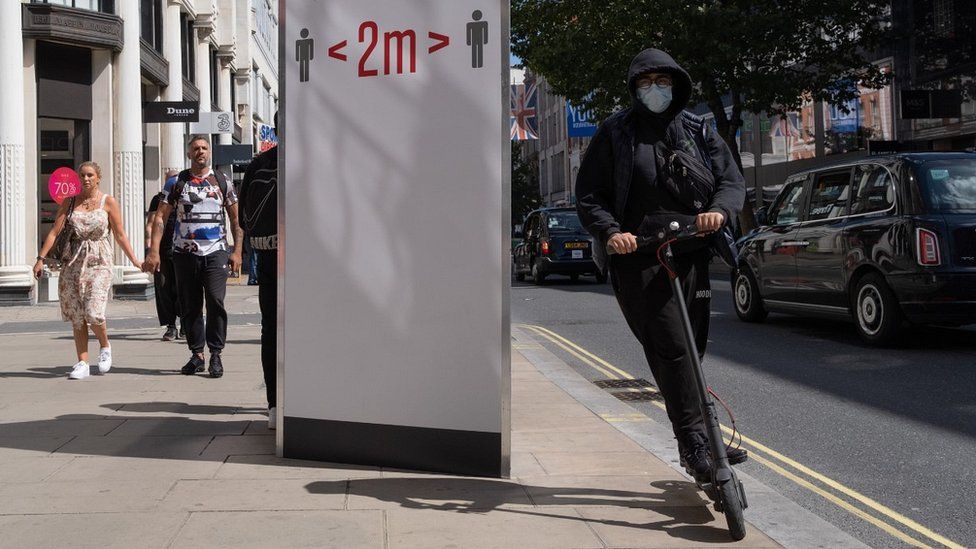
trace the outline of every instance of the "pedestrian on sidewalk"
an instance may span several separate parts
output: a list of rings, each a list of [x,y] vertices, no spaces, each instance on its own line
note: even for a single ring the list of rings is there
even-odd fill
[[[229,251],[225,231],[226,220],[229,219],[235,242],[240,243],[244,237],[238,222],[237,194],[221,174],[211,168],[210,138],[198,134],[189,140],[187,154],[192,167],[179,173],[173,187],[160,202],[152,231],[153,238],[150,252],[143,269],[155,273],[160,267],[160,249],[165,227],[165,220],[175,208],[177,215],[173,243],[173,260],[183,324],[191,357],[181,370],[184,375],[193,375],[204,371],[205,364],[204,347],[209,348],[210,356],[208,371],[212,378],[220,378],[224,372],[221,356],[226,341],[227,313],[224,304],[229,271],[239,272],[241,265],[241,245]],[[206,307],[206,323],[203,317],[204,303]]]
[[[651,247],[638,250],[637,235],[651,235],[675,220],[684,226],[695,222],[701,234],[715,233],[736,219],[745,199],[744,179],[727,145],[703,119],[685,110],[693,90],[692,78],[666,52],[649,48],[633,58],[627,81],[633,105],[611,116],[600,125],[585,154],[576,181],[577,210],[582,223],[595,238],[594,259],[601,270],[608,269],[614,293],[628,325],[644,349],[645,356],[663,398],[677,441],[682,466],[699,481],[707,481],[711,471],[707,439],[690,354],[684,339],[680,312],[666,273]],[[711,237],[673,246],[699,353],[704,356],[708,333],[711,295],[708,271]],[[688,170],[675,169],[674,159],[680,156],[695,164],[710,182],[702,184],[687,177]],[[745,451],[731,450],[728,459],[734,464],[745,460]],[[617,254],[608,258],[607,245]]]
[[[259,302],[262,318],[261,341],[261,358],[269,410],[269,429],[275,429],[277,412],[276,399],[277,352],[277,172],[278,150],[275,146],[255,157],[246,170],[241,187],[240,199],[242,224],[252,251],[257,257]],[[277,128],[277,112],[273,120]]]
[[[176,211],[174,208],[165,221],[165,227],[160,246],[160,269],[154,273],[155,300],[157,315],[160,325],[165,327],[165,331],[162,337],[162,341],[172,341],[176,339],[182,339],[184,330],[182,321],[178,331],[176,323],[180,315],[179,297],[177,289],[175,272],[173,264],[173,238],[176,222]],[[179,171],[168,169],[163,189],[152,198],[147,215],[146,236],[146,256],[148,257],[152,241],[152,229],[159,206],[176,183]]]
[[[113,277],[113,249],[110,233],[134,266],[141,269],[143,264],[134,254],[124,229],[118,200],[100,191],[101,170],[97,163],[89,161],[81,164],[79,168],[82,189],[79,195],[63,202],[57,212],[53,228],[49,232],[40,251],[33,269],[36,278],[41,276],[46,258],[62,230],[70,231],[70,243],[67,258],[63,258],[59,281],[59,299],[63,320],[72,322],[74,341],[78,360],[68,375],[69,379],[84,379],[90,376],[88,328],[96,335],[100,345],[98,372],[105,375],[112,367],[112,353],[108,335],[105,311]]]

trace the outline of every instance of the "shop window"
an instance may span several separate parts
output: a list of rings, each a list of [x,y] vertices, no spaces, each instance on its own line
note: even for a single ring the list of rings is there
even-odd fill
[[[762,165],[767,165],[816,157],[814,114],[815,103],[810,100],[805,100],[799,110],[787,112],[783,115],[776,114],[762,118],[760,131],[761,143],[761,149],[754,152],[761,153]]]
[[[890,84],[880,89],[873,89],[858,85],[859,97],[841,105],[824,103],[825,149],[827,154],[839,154],[867,149],[869,141],[893,140],[892,90]],[[883,67],[883,72],[890,72],[890,67]]]

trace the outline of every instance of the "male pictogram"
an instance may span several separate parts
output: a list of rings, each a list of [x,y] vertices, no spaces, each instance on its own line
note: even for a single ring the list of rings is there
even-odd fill
[[[309,70],[310,62],[314,57],[314,40],[309,38],[309,32],[307,28],[301,29],[301,39],[296,40],[296,60],[299,64],[300,68],[300,82],[307,82],[309,79]]]
[[[487,21],[481,21],[483,13],[479,10],[475,10],[472,15],[474,21],[467,23],[467,45],[472,46],[472,68],[482,68],[484,65],[484,47],[488,42],[489,25]]]

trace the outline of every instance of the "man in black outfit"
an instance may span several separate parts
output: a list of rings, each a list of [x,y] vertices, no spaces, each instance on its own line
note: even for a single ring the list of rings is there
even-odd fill
[[[577,210],[582,223],[595,238],[594,258],[600,269],[609,269],[612,286],[627,323],[643,347],[649,365],[665,403],[678,444],[682,465],[698,480],[707,482],[711,471],[708,447],[692,363],[684,338],[680,312],[666,273],[651,248],[637,248],[637,236],[649,235],[677,220],[683,227],[695,221],[701,233],[714,233],[736,218],[745,200],[744,179],[726,144],[702,118],[684,110],[692,94],[692,79],[668,54],[651,48],[636,56],[630,67],[627,81],[633,105],[602,122],[585,153],[576,182]],[[699,353],[704,354],[707,341],[711,292],[708,273],[710,236],[673,246]],[[698,185],[674,168],[675,150],[694,160],[707,183]],[[745,451],[735,450],[729,452],[730,463],[744,461]],[[608,245],[616,254],[608,258]]]
[[[269,429],[275,429],[276,416],[277,334],[277,268],[278,264],[277,241],[277,147],[273,147],[254,158],[245,173],[241,186],[240,199],[242,225],[252,250],[257,256],[259,303],[262,316],[261,345],[261,358],[269,410]],[[273,120],[277,128],[277,112]]]
[[[166,331],[162,337],[162,341],[171,341],[182,338],[183,326],[177,332],[176,321],[179,316],[180,307],[173,261],[173,253],[172,246],[176,220],[176,211],[174,209],[165,222],[164,232],[160,245],[160,268],[154,275],[155,300],[158,318],[161,326],[166,326]],[[176,170],[169,170],[166,174],[163,190],[152,198],[147,215],[146,240],[146,256],[151,249],[152,235],[152,229],[159,206],[176,182],[178,173]]]

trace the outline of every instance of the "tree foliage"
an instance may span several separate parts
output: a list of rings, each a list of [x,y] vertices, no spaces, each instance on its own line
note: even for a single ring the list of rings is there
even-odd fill
[[[843,104],[857,97],[856,81],[868,87],[882,87],[891,77],[871,62],[871,55],[889,36],[886,0],[512,0],[512,49],[530,69],[545,76],[554,92],[591,111],[600,119],[631,102],[625,83],[627,69],[634,55],[650,46],[669,52],[698,83],[692,102],[706,102],[714,116],[719,132],[739,159],[735,139],[744,112],[781,114],[799,108],[803,97]]]
[[[512,225],[521,224],[527,214],[540,206],[542,202],[539,187],[538,172],[530,162],[523,158],[522,149],[518,141],[512,141],[511,146],[512,167],[511,188],[512,203],[511,207]]]

